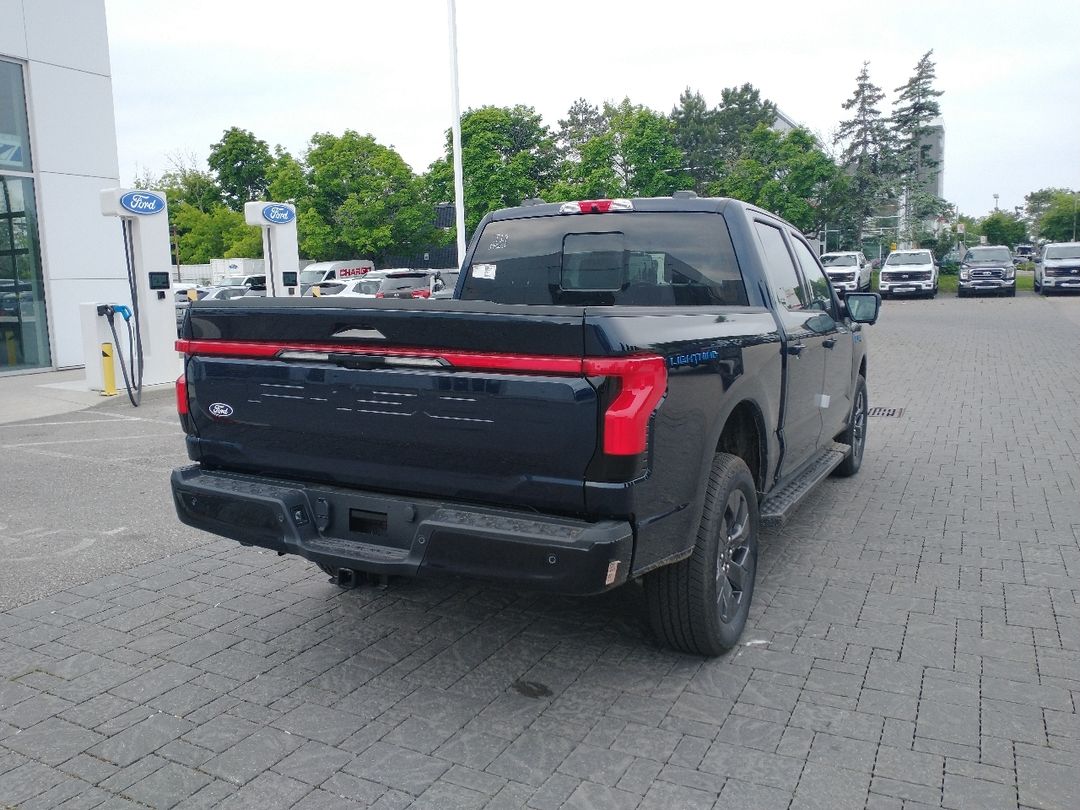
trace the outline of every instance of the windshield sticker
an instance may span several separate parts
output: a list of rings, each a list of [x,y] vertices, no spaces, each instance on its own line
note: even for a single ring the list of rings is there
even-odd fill
[[[496,279],[496,264],[486,264],[475,264],[472,268],[472,276],[477,279],[492,280]]]
[[[499,250],[507,247],[509,240],[509,235],[505,233],[497,233],[493,235],[488,247],[491,250]]]

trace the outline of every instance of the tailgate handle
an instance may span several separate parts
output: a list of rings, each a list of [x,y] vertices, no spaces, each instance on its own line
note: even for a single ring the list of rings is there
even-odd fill
[[[386,365],[386,357],[379,355],[368,355],[344,353],[330,353],[328,356],[329,361],[346,368],[353,369],[362,369],[382,367]]]

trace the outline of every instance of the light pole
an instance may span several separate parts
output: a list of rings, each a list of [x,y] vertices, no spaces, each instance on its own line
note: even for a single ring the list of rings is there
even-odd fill
[[[995,202],[994,203],[994,210],[996,213],[999,209],[998,206],[999,194],[994,192],[993,197]]]
[[[456,7],[455,0],[447,0],[448,20],[450,47],[450,66],[452,113],[452,139],[455,194],[455,203],[458,267],[463,264],[466,250],[464,201],[463,196],[463,172],[461,146],[460,110],[456,26]]]

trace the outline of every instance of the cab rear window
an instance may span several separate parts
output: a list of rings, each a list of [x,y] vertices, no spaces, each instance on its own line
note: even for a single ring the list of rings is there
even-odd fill
[[[490,222],[480,235],[462,289],[460,298],[514,304],[669,306],[747,305],[747,294],[724,218],[714,213],[689,213],[638,212],[619,214],[603,214],[542,217]]]

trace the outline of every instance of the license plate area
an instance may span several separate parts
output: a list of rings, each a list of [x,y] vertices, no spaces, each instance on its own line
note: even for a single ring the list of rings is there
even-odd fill
[[[349,532],[378,537],[386,537],[388,530],[388,516],[385,512],[381,512],[353,508],[349,509]]]

